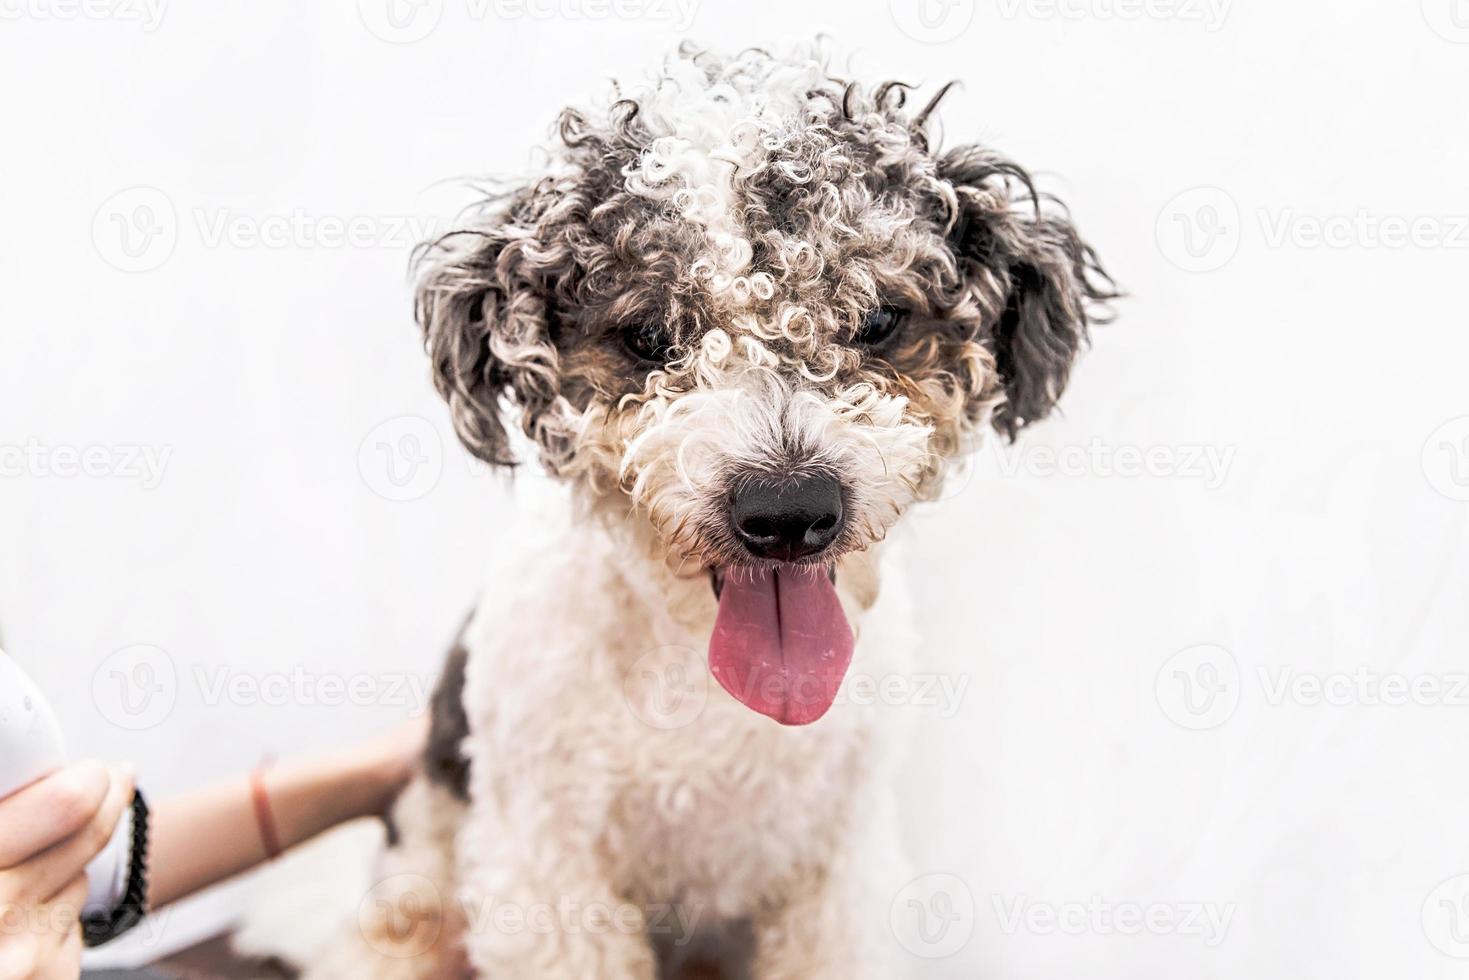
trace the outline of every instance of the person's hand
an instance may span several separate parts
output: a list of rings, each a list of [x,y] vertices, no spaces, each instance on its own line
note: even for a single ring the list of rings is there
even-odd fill
[[[396,727],[387,734],[362,743],[350,751],[361,761],[371,783],[379,789],[377,799],[370,808],[370,812],[376,814],[385,813],[416,771],[422,760],[430,728],[430,716],[426,713]]]
[[[0,801],[0,976],[10,980],[74,980],[79,976],[82,945],[79,917],[87,895],[86,865],[107,845],[133,797],[132,773],[89,762],[69,766]]]

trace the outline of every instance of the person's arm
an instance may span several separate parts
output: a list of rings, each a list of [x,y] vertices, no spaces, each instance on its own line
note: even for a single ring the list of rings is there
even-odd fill
[[[412,773],[426,737],[426,718],[404,727],[390,735],[342,750],[280,763],[261,772],[261,779],[282,851],[348,820],[384,813]],[[250,778],[242,778],[160,801],[153,809],[150,855],[150,905],[158,908],[254,867],[269,858],[261,832]]]
[[[79,917],[87,896],[86,865],[107,845],[133,795],[132,776],[127,769],[109,770],[92,761],[66,767],[0,801],[0,977],[33,980],[74,980],[79,975],[82,943]]]

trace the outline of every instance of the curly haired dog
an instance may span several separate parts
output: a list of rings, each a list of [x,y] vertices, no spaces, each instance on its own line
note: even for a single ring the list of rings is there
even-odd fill
[[[749,51],[727,58],[684,46],[646,87],[594,112],[563,110],[545,175],[486,200],[464,224],[423,251],[416,307],[437,382],[465,446],[484,461],[513,466],[507,420],[525,431],[545,469],[570,490],[495,557],[501,568],[463,634],[436,697],[433,744],[420,776],[398,803],[375,897],[341,943],[312,967],[316,977],[430,978],[466,969],[491,978],[655,978],[713,959],[727,976],[887,978],[897,972],[888,909],[903,879],[890,785],[896,711],[839,697],[849,676],[901,675],[914,639],[884,535],[914,502],[935,496],[948,467],[990,425],[1009,438],[1055,405],[1092,319],[1116,292],[1064,214],[1047,206],[1022,169],[981,145],[938,151],[927,126],[939,97],[910,113],[902,83],[865,87],[833,76],[819,58]]]

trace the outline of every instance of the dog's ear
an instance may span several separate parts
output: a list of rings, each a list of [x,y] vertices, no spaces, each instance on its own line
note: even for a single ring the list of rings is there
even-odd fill
[[[973,289],[985,314],[983,341],[995,358],[1003,399],[991,416],[995,428],[1013,442],[1021,428],[1046,416],[1063,393],[1075,358],[1087,341],[1089,323],[1105,318],[1105,302],[1120,295],[1091,248],[1079,236],[1060,202],[1038,196],[1028,175],[1016,165],[980,147],[961,147],[947,153],[939,162],[939,174],[952,188],[955,196],[948,237],[965,284]]]
[[[494,466],[514,466],[502,412],[519,413],[521,426],[535,439],[538,419],[557,398],[557,355],[548,332],[546,277],[553,270],[535,269],[536,242],[528,229],[515,223],[513,207],[479,216],[468,229],[449,233],[422,248],[416,260],[419,272],[414,312],[431,359],[435,386],[448,403],[456,432],[471,453]]]

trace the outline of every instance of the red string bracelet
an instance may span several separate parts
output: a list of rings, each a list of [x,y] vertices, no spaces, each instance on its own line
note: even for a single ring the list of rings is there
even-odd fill
[[[259,836],[264,848],[268,860],[275,860],[282,852],[278,831],[264,781],[264,774],[268,763],[263,763],[251,772],[250,781],[251,795]]]

